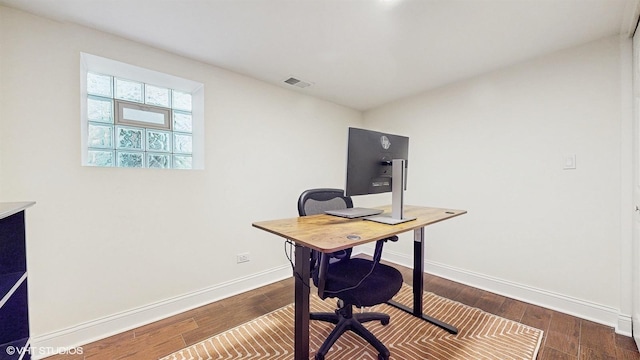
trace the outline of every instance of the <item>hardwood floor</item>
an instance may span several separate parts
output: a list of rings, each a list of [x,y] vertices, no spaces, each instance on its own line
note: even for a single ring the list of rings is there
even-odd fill
[[[288,279],[217,302],[132,330],[92,343],[82,346],[82,354],[51,356],[47,360],[155,359],[171,353],[293,302],[293,279]],[[631,338],[615,334],[613,328],[467,286],[431,275],[425,274],[425,290],[484,310],[488,312],[544,330],[545,334],[537,360],[640,360],[640,354]],[[411,270],[400,266],[396,266],[403,274],[406,283],[411,283]]]

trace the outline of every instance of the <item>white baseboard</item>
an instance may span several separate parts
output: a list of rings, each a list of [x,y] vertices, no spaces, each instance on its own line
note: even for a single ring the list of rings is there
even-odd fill
[[[616,333],[627,336],[632,336],[631,329],[631,316],[620,313],[619,309],[598,304],[561,294],[509,281],[431,261],[426,260],[424,264],[424,272],[467,285],[515,299],[554,310],[615,328]],[[385,251],[384,258],[386,260],[409,268],[413,267],[413,257],[391,251]],[[366,253],[371,254],[373,249],[366,249]]]
[[[160,320],[225,298],[287,278],[291,277],[291,266],[286,265],[210,287],[120,313],[91,321],[51,333],[31,337],[32,356],[36,360],[53,354],[47,352],[51,349],[59,349],[63,351],[67,349],[74,349],[86,344]],[[39,351],[46,348],[48,351]]]

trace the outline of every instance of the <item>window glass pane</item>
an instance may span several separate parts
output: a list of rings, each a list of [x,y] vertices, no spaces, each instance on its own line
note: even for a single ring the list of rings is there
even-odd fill
[[[171,152],[171,134],[170,132],[147,129],[147,145],[146,149],[149,151],[162,152]]]
[[[171,158],[170,154],[164,154],[148,153],[147,158],[147,167],[152,168],[171,168],[170,158]]]
[[[176,169],[191,169],[192,167],[192,157],[190,156],[178,155],[174,155],[173,158],[173,168]]]
[[[182,134],[174,133],[174,153],[191,154],[192,152],[192,136],[187,134]]]
[[[88,123],[88,146],[94,148],[113,148],[113,126],[92,123]]]
[[[93,166],[111,167],[114,166],[114,156],[113,151],[97,150],[88,150],[88,162],[87,160],[88,165]]]
[[[133,128],[117,126],[116,129],[116,149],[127,149],[144,150],[144,129],[137,128]]]
[[[181,91],[172,90],[172,105],[173,109],[183,110],[190,112],[192,111],[192,98],[191,94],[187,93],[179,92]]]
[[[178,111],[173,111],[173,131],[185,132],[192,133],[192,116],[190,113],[186,113]]]
[[[123,119],[133,121],[147,123],[157,125],[161,125],[165,124],[165,114],[155,112],[136,109],[129,108],[125,107],[123,110]]]
[[[95,121],[109,123],[113,123],[113,100],[108,98],[92,96],[88,96],[87,101],[87,115],[89,121]]]
[[[168,88],[157,87],[152,85],[145,84],[145,103],[153,105],[161,106],[169,108],[170,106],[170,92]]]
[[[102,75],[89,72],[87,74],[87,93],[95,95],[103,96],[108,97],[113,97],[112,92],[112,76]]]
[[[115,81],[115,97],[121,99],[136,102],[143,102],[143,90],[142,83],[116,78]]]
[[[144,167],[144,152],[133,152],[117,151],[117,167],[127,167],[140,168]]]

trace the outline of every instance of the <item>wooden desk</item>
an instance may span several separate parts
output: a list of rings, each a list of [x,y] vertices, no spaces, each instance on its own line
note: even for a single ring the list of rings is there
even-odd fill
[[[412,230],[414,230],[413,309],[395,303],[391,304],[446,329],[453,333],[458,332],[454,327],[422,314],[424,239],[424,228],[429,225],[464,214],[467,211],[413,206],[404,206],[404,212],[406,217],[416,217],[416,220],[396,225],[387,225],[361,219],[348,219],[323,214],[277,220],[257,222],[251,224],[255,227],[288,239],[295,243],[295,263],[294,267],[295,291],[295,332],[294,336],[295,348],[295,360],[309,360],[309,315],[310,249],[328,253],[372,242]],[[381,207],[387,214],[391,206]]]

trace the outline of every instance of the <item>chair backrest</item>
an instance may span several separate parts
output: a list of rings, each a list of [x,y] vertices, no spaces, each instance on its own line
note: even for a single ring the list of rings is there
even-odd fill
[[[317,189],[312,189],[304,191],[300,196],[298,202],[298,211],[300,216],[314,215],[323,213],[328,210],[338,210],[353,207],[353,203],[350,197],[344,196],[344,191],[340,189],[322,188]]]
[[[305,216],[321,214],[328,210],[338,210],[353,207],[353,203],[350,197],[344,196],[344,191],[340,189],[326,188],[305,190],[300,196],[298,200],[298,211],[300,216]],[[350,248],[329,254],[331,263],[350,258],[353,249]],[[312,272],[318,269],[320,255],[313,249],[311,254],[312,260]]]

